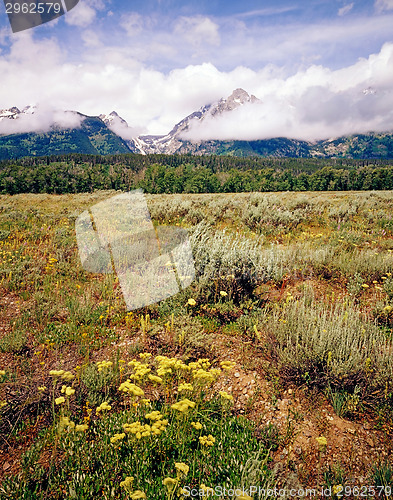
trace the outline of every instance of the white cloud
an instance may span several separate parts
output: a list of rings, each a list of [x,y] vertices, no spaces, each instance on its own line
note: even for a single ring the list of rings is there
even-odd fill
[[[144,18],[140,14],[135,12],[131,12],[123,16],[122,17],[120,24],[126,31],[128,36],[132,37],[137,36],[141,33],[145,26]]]
[[[375,0],[375,7],[376,11],[380,13],[386,11],[393,10],[393,0]]]
[[[21,114],[15,119],[2,119],[0,122],[0,134],[24,133],[29,132],[47,132],[55,124],[64,129],[75,128],[79,128],[83,119],[79,114],[60,110],[55,110],[43,105],[39,106],[34,114]]]
[[[86,27],[92,24],[96,16],[96,12],[95,7],[91,5],[86,1],[80,1],[71,11],[66,14],[65,18],[66,24],[73,25],[79,27]],[[94,6],[95,5],[100,6],[92,2]]]
[[[174,33],[176,37],[180,37],[193,46],[199,46],[206,43],[217,47],[220,43],[219,26],[207,17],[201,16],[187,17],[183,16],[178,18],[174,27]]]
[[[88,115],[97,115],[115,110],[133,127],[132,133],[165,134],[180,120],[201,106],[229,95],[233,89],[240,87],[260,98],[263,104],[255,107],[247,106],[217,121],[206,121],[202,130],[197,124],[192,130],[192,138],[234,138],[251,139],[281,136],[315,139],[357,132],[392,130],[393,126],[393,43],[386,43],[379,52],[346,67],[334,71],[322,65],[311,65],[290,75],[285,68],[269,65],[257,71],[243,65],[226,72],[211,63],[189,65],[167,72],[155,70],[136,60],[134,49],[100,45],[98,50],[94,45],[85,50],[83,61],[69,62],[54,39],[35,40],[29,31],[12,37],[13,43],[9,54],[0,54],[0,109],[15,106],[21,108],[33,102],[44,104],[49,108],[75,110]],[[47,126],[54,116],[48,111],[39,126]],[[127,139],[130,130],[118,130]],[[376,94],[362,92],[367,88],[375,89]],[[159,50],[169,50],[165,45]]]
[[[338,10],[338,15],[340,16],[344,16],[350,12],[353,8],[354,7],[354,3],[353,2],[344,6]]]
[[[272,82],[261,81],[260,87],[254,86],[250,90],[262,99],[262,103],[245,105],[230,113],[208,118],[202,121],[195,121],[184,137],[192,141],[209,140],[231,140],[235,139],[250,140],[284,137],[307,140],[314,140],[338,137],[342,135],[375,131],[393,131],[393,44],[386,44],[380,52],[347,68],[337,71],[331,71],[322,67],[312,67],[289,78],[276,80]],[[363,92],[370,86],[374,92]]]

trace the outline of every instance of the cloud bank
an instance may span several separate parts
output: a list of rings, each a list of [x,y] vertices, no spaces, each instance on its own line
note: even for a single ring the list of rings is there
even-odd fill
[[[16,119],[4,119],[0,120],[0,135],[5,134],[10,134],[34,132],[47,132],[55,125],[63,129],[79,128],[84,118],[74,112],[66,111],[62,111],[51,109],[45,106],[39,106],[34,113],[20,114]]]
[[[331,71],[320,66],[314,66],[287,79],[273,79],[253,88],[253,93],[259,97],[262,102],[253,104],[247,104],[231,112],[213,117],[209,116],[202,121],[194,120],[183,138],[191,141],[212,140],[253,140],[280,137],[314,141],[358,133],[393,131],[393,44],[386,44],[379,53],[339,71]]]
[[[111,46],[101,46],[99,40],[90,39],[90,46],[85,46],[83,59],[72,61],[59,43],[53,38],[35,39],[31,33],[26,32],[13,37],[9,52],[0,54],[0,109],[16,106],[20,109],[31,103],[38,103],[49,109],[72,109],[87,115],[109,114],[113,109],[129,123],[130,129],[121,128],[117,131],[122,137],[129,138],[138,134],[167,134],[176,123],[202,106],[227,96],[236,88],[242,88],[262,101],[259,106],[246,106],[216,120],[207,120],[202,124],[194,123],[186,137],[195,141],[205,139],[237,139],[250,140],[284,136],[301,139],[314,140],[370,131],[391,131],[393,127],[393,42],[385,43],[378,52],[340,69],[333,70],[323,65],[307,64],[292,72],[282,66],[269,64],[255,70],[239,64],[228,72],[211,63],[191,64],[166,72],[157,70],[141,61],[132,50]],[[192,19],[185,17],[178,20],[178,32],[188,34],[199,51],[204,40],[213,48],[220,40],[216,24],[207,22],[205,17],[198,16]],[[29,118],[33,130],[47,130],[54,117],[53,112],[47,110],[41,117]],[[26,132],[28,122],[11,123],[1,122],[1,133],[11,133],[23,125]],[[124,18],[130,32],[138,32],[141,28],[140,17]],[[388,8],[388,0],[384,0],[384,8]]]

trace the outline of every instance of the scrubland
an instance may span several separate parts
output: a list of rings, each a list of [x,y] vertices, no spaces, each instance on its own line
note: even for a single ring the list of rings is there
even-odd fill
[[[269,498],[268,488],[331,488],[332,498],[389,497],[393,483],[392,447],[393,421],[393,192],[374,192],[262,193],[146,195],[154,224],[181,226],[189,232],[197,277],[190,287],[165,301],[128,313],[115,275],[84,272],[79,260],[74,227],[76,217],[89,206],[116,194],[115,190],[88,194],[0,196],[0,498],[33,499],[147,498],[153,500],[186,497],[193,491],[211,498],[230,498],[223,490],[239,489],[235,498]]]

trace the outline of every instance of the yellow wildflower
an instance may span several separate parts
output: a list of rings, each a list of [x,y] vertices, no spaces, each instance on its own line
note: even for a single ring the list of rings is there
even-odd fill
[[[222,398],[229,401],[233,401],[233,396],[224,391],[220,391],[219,393]]]
[[[201,445],[206,446],[213,446],[213,445],[215,442],[215,438],[211,435],[210,434],[207,436],[200,436],[199,439]]]
[[[96,408],[96,412],[97,414],[101,412],[102,411],[107,411],[111,410],[112,406],[110,405],[105,401],[106,402],[101,403],[99,407]]]
[[[196,404],[196,403],[189,400],[190,399],[185,398],[171,405],[171,408],[178,411],[182,413],[185,413],[190,408],[194,408]]]
[[[223,297],[226,297],[228,295],[227,292],[223,291],[220,291],[220,295]]]
[[[5,370],[0,370],[0,376],[5,376],[6,372]]]
[[[65,395],[70,396],[74,394],[75,392],[75,391],[72,387],[68,387],[64,385],[63,384],[61,391],[61,392],[67,394]]]
[[[340,483],[339,485],[334,485],[332,489],[332,491],[334,495],[338,495],[338,494],[343,492],[343,487]]]
[[[144,492],[140,490],[137,490],[131,494],[130,499],[135,500],[145,499],[147,498],[145,493]]]
[[[146,414],[145,417],[150,420],[161,420],[162,418],[162,416],[160,412],[158,411],[153,411],[153,412]]]
[[[188,391],[192,391],[193,390],[193,386],[189,383],[183,383],[178,386],[178,392]]]
[[[236,365],[236,363],[232,361],[222,361],[221,363],[220,361],[220,366],[225,370],[229,370],[233,369]]]
[[[65,402],[65,398],[62,396],[57,398],[56,397],[55,402],[58,406],[59,405]]]
[[[326,437],[322,436],[318,437],[317,436],[316,440],[319,445],[320,449],[323,450],[327,445],[327,441]]]
[[[118,443],[116,442],[120,441],[125,438],[126,434],[124,433],[119,433],[121,434],[116,434],[112,437],[110,438],[110,442],[113,444]]]
[[[197,305],[196,304],[196,301],[194,299],[190,298],[189,300],[188,298],[188,305],[193,306]]]
[[[120,482],[120,486],[124,488],[127,492],[131,493],[132,489],[133,481],[134,481],[134,477],[126,477],[124,481]]]
[[[75,426],[75,431],[79,432],[83,432],[87,430],[88,429],[88,425],[86,424],[80,424]]]
[[[178,480],[170,477],[168,477],[163,480],[163,485],[167,488],[168,492],[168,493],[172,493],[172,492],[176,487],[178,484]]]
[[[131,394],[135,396],[142,396],[144,395],[144,391],[139,387],[134,384],[133,385],[129,379],[128,380],[124,382],[119,386],[118,390],[122,392]]]
[[[191,422],[191,426],[193,427],[197,430],[201,430],[202,428],[202,424],[199,422]]]
[[[189,466],[184,463],[175,463],[175,467],[179,477],[184,476],[182,475],[187,476],[187,475],[189,471]]]

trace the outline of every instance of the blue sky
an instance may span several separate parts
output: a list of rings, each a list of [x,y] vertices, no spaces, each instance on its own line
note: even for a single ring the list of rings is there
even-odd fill
[[[393,0],[333,0],[265,1],[245,0],[240,2],[216,0],[183,1],[171,0],[80,0],[79,4],[66,15],[45,25],[17,34],[11,33],[3,4],[0,11],[0,108],[38,103],[45,105],[47,109],[76,109],[87,114],[108,113],[114,109],[126,119],[132,128],[131,133],[165,133],[179,120],[204,104],[228,95],[234,88],[241,87],[260,98],[267,106],[259,109],[253,122],[248,113],[245,119],[265,135],[270,133],[260,123],[271,120],[271,134],[310,135],[313,129],[320,135],[333,136],[337,133],[393,128],[392,117],[387,108],[392,108],[393,66]],[[325,113],[318,122],[313,114],[312,108],[318,101]],[[239,134],[241,122],[231,124]],[[245,137],[251,137],[249,124],[245,129]],[[349,116],[342,117],[343,102]]]

